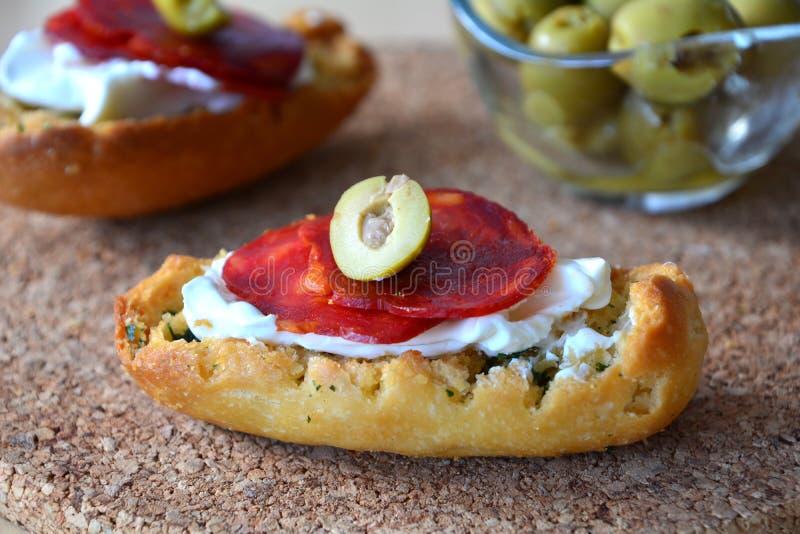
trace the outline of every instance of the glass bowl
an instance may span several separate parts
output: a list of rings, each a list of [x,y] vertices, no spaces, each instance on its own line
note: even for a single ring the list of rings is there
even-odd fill
[[[458,32],[471,74],[504,142],[532,166],[581,193],[619,201],[649,212],[677,211],[715,202],[740,186],[749,173],[767,164],[791,139],[800,122],[800,24],[752,28],[695,36],[668,43],[644,46],[630,51],[572,55],[543,55],[495,31],[476,13],[470,0],[450,0]],[[713,65],[714,78],[709,93],[680,103],[655,102],[641,95],[663,87],[637,86],[637,91],[614,75],[611,70],[645,68],[654,57],[678,58],[695,68]],[[561,82],[574,79],[583,80],[579,85]]]

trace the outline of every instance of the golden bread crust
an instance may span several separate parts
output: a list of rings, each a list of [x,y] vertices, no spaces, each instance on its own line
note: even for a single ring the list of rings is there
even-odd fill
[[[334,446],[357,450],[379,450],[409,455],[453,457],[481,455],[548,456],[595,450],[635,442],[662,430],[685,408],[698,386],[708,339],[692,285],[684,274],[673,264],[643,266],[630,270],[615,269],[612,277],[615,293],[622,297],[624,312],[619,321],[620,336],[611,366],[582,381],[571,378],[553,380],[546,390],[511,366],[486,367],[486,357],[469,351],[429,361],[414,351],[397,357],[368,361],[343,358],[291,347],[271,347],[234,339],[208,339],[201,342],[171,341],[162,321],[163,312],[178,312],[182,307],[181,286],[202,272],[208,261],[182,256],[171,256],[160,270],[115,301],[116,345],[122,365],[146,392],[161,403],[196,418],[232,429],[297,443]]]
[[[237,109],[220,115],[200,110],[178,117],[110,121],[84,128],[78,121],[44,110],[27,110],[0,93],[0,201],[26,208],[60,214],[122,218],[173,208],[218,194],[254,180],[296,158],[322,141],[354,110],[372,86],[377,72],[373,59],[365,48],[345,34],[341,26],[333,20],[325,24],[326,33],[298,23],[304,18],[296,15],[286,23],[307,37],[309,55],[315,70],[313,81],[290,91],[287,97],[275,104],[249,98]]]

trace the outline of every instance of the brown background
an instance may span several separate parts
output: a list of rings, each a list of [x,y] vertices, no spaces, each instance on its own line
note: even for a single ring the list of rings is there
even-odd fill
[[[62,528],[245,531],[275,529],[513,529],[554,526],[603,530],[618,528],[800,528],[800,274],[800,218],[797,143],[735,195],[710,209],[657,218],[572,197],[526,168],[497,141],[456,54],[441,48],[382,51],[383,79],[377,92],[338,136],[296,164],[254,186],[212,202],[174,213],[125,223],[64,219],[0,208],[0,514],[36,532]],[[329,212],[345,185],[372,175],[405,172],[428,186],[457,186],[472,189],[514,209],[565,257],[599,255],[623,265],[674,259],[686,269],[696,284],[712,339],[701,389],[686,411],[667,431],[632,447],[555,459],[485,459],[431,460],[290,445],[222,430],[157,406],[123,374],[112,348],[112,298],[157,268],[172,251],[210,257],[221,247],[233,249],[269,226],[284,224],[309,212]]]

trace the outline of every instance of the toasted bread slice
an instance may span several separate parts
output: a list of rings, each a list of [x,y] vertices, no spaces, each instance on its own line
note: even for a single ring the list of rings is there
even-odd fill
[[[315,73],[311,82],[291,90],[287,97],[275,104],[249,98],[236,110],[219,114],[199,110],[182,116],[102,122],[90,127],[83,127],[76,119],[45,110],[24,108],[0,92],[0,201],[26,208],[60,214],[122,218],[173,208],[218,194],[254,180],[296,158],[322,141],[354,110],[372,86],[377,73],[373,59],[365,48],[346,34],[339,23],[331,19],[323,19],[313,26],[308,25],[308,17],[299,14],[287,20],[287,25],[302,33],[308,41],[308,53]]]
[[[160,270],[116,301],[116,346],[123,366],[147,393],[166,406],[222,427],[303,444],[335,446],[355,450],[379,450],[417,456],[455,457],[481,455],[546,456],[596,450],[635,442],[664,429],[683,410],[698,387],[708,337],[691,283],[675,264],[651,265],[612,272],[613,294],[609,307],[589,312],[585,324],[606,335],[619,331],[618,341],[609,353],[611,360],[592,365],[589,376],[548,378],[531,371],[531,362],[522,357],[508,361],[469,351],[430,360],[415,352],[373,360],[350,359],[288,346],[267,346],[236,339],[180,340],[188,328],[182,317],[182,285],[201,274],[210,261],[172,255]]]

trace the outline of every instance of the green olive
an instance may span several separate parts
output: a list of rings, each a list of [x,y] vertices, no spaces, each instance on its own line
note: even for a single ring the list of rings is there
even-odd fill
[[[615,106],[622,97],[624,86],[606,69],[574,69],[548,64],[523,64],[521,68],[521,78],[525,92],[523,108],[527,117],[538,124],[548,126],[581,123],[591,119],[598,111]],[[536,25],[530,37],[530,46],[539,52],[563,54],[603,51],[608,35],[608,25],[604,18],[589,8],[575,5],[562,7],[554,11]]]
[[[426,195],[421,186],[404,175],[395,176],[388,184],[384,176],[367,179],[352,186],[343,194],[334,211],[330,229],[330,242],[336,264],[348,278],[365,281],[382,279],[394,275],[414,260],[422,251],[428,240],[431,228],[431,211]]]
[[[612,20],[609,50],[616,51],[637,48],[633,57],[620,62],[613,68],[615,72],[641,94],[657,102],[672,104],[682,104],[696,101],[711,92],[740,62],[739,54],[733,45],[706,46],[690,49],[676,43],[676,39],[703,33],[734,29],[741,26],[738,16],[725,0],[631,0],[616,12]]]
[[[619,136],[619,120],[615,109],[613,113],[605,113],[600,115],[592,122],[582,127],[574,128],[571,135],[573,144],[579,148],[582,152],[594,157],[608,157],[618,154],[620,141]]]
[[[174,30],[181,33],[194,36],[200,36],[211,32],[226,24],[229,20],[228,16],[220,7],[215,0],[153,0],[154,5],[166,23]]]
[[[492,28],[520,42],[526,41],[533,26],[540,21],[543,17],[556,8],[567,3],[567,0],[473,0],[473,6],[480,17],[484,19]]]
[[[556,9],[543,18],[534,28],[529,39],[529,46],[537,51],[554,54],[568,54],[592,52],[605,50],[609,37],[609,28],[607,20],[601,15],[588,6],[568,5]]]
[[[556,66],[544,65],[522,65],[522,78],[525,91],[523,103],[524,112],[529,119],[543,126],[551,126],[567,124],[581,124],[592,119],[598,112],[616,106],[624,93],[624,87],[610,72],[600,69],[568,69]]]
[[[528,31],[547,15],[558,7],[569,3],[569,0],[492,0],[498,13],[510,20],[520,21]]]
[[[492,0],[500,12],[511,18],[523,19],[532,25],[536,23],[549,13],[558,7],[569,3],[569,0]]]
[[[593,120],[579,126],[564,125],[549,127],[543,133],[543,137],[561,146],[577,153],[578,157],[588,157],[609,160],[619,160],[619,140],[618,113],[605,113],[599,115]]]
[[[692,177],[709,169],[710,164],[705,146],[702,123],[694,109],[684,106],[676,107],[653,104],[632,92],[624,101],[620,114],[619,127],[621,151],[626,160],[638,168],[645,179],[664,184]]]
[[[737,14],[726,0],[631,0],[619,9],[612,19],[611,36],[608,49],[612,51],[626,50],[645,44],[666,42],[693,35],[733,29],[741,27],[741,22]]]
[[[793,23],[800,21],[800,3],[796,0],[729,0],[747,26],[764,26]]]
[[[683,48],[676,42],[656,44],[638,48],[631,59],[619,64],[615,68],[615,72],[625,79],[640,94],[656,102],[675,105],[691,103],[700,99],[712,92],[723,79],[740,65],[741,57],[734,44],[705,45],[694,48]]]
[[[504,16],[496,9],[494,0],[474,0],[473,6],[477,14],[492,28],[500,33],[518,41],[525,41],[527,33],[521,20],[515,20]]]
[[[623,153],[629,161],[635,162],[647,159],[656,147],[660,144],[678,141],[702,142],[702,125],[692,107],[680,106],[676,107],[656,104],[643,99],[632,92],[624,101],[620,114],[620,128],[623,144]]]
[[[624,4],[630,0],[585,0],[585,3],[602,15],[609,18]]]

